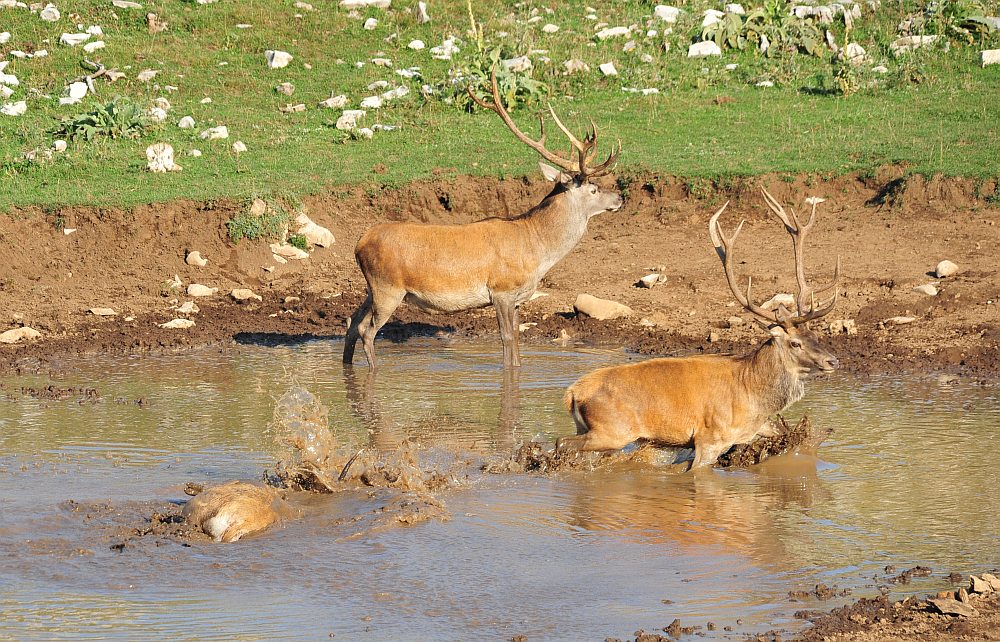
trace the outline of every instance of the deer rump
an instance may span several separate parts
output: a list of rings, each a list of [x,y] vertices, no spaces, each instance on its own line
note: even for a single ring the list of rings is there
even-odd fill
[[[357,245],[355,256],[372,292],[399,290],[405,293],[404,301],[431,312],[448,313],[492,305],[494,293],[503,293],[520,301],[530,297],[544,273],[538,257],[525,246],[510,244],[509,230],[504,234],[504,226],[512,222],[499,219],[488,219],[465,225],[432,225],[413,223],[391,223],[377,226],[364,235]]]

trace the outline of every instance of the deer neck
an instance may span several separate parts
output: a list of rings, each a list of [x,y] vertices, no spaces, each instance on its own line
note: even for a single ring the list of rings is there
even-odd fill
[[[804,394],[804,382],[795,369],[786,364],[781,349],[772,338],[762,344],[742,361],[742,377],[748,394],[760,415],[765,418],[783,410],[793,403],[801,399]]]
[[[538,253],[543,274],[573,249],[586,232],[588,217],[574,208],[568,195],[564,192],[548,197],[536,207],[524,215],[520,220],[527,230],[530,241]]]

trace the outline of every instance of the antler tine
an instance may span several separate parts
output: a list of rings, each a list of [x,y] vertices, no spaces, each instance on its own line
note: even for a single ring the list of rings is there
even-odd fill
[[[796,225],[790,220],[783,207],[763,186],[760,187],[761,191],[768,206],[774,214],[778,216],[785,226],[790,232],[797,229],[797,220],[795,221]]]
[[[589,152],[586,161],[588,165],[596,158],[598,149],[598,130],[595,122],[590,118],[591,132],[587,137],[587,139],[591,144]]]
[[[621,150],[621,141],[618,139],[616,147],[612,149],[607,158],[602,164],[592,168],[588,168],[586,175],[588,177],[595,177],[605,174],[616,163]]]
[[[574,148],[579,150],[585,144],[578,140],[574,135],[562,122],[557,115],[552,106],[548,103],[547,107],[554,121],[561,130],[567,137]]]
[[[544,147],[545,133],[543,124],[542,127],[541,138],[537,141],[524,134],[516,125],[503,105],[496,75],[496,65],[491,71],[491,80],[493,103],[487,103],[475,95],[471,86],[467,87],[467,92],[476,104],[482,107],[493,111],[499,115],[505,124],[517,138],[536,151],[545,159],[564,170],[577,173],[579,169],[575,161],[561,156]]]
[[[753,303],[750,296],[752,282],[752,278],[748,280],[747,290],[745,294],[739,290],[733,268],[733,251],[736,241],[745,221],[741,222],[731,237],[726,238],[719,222],[719,218],[729,204],[728,200],[711,218],[709,222],[709,232],[718,255],[723,264],[724,270],[729,287],[735,298],[746,309],[768,323],[783,323],[776,312],[772,313]]]

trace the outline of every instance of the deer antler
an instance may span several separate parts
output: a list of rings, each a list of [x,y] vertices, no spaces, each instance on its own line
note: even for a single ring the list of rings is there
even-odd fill
[[[718,255],[723,264],[726,278],[733,295],[744,308],[769,324],[782,323],[785,319],[785,309],[781,306],[778,311],[769,311],[752,302],[750,295],[752,283],[752,276],[748,281],[745,294],[739,289],[733,267],[733,254],[736,240],[745,221],[741,222],[731,237],[727,238],[724,234],[718,219],[728,206],[728,200],[711,218],[709,224],[709,232]]]
[[[837,301],[838,293],[836,289],[840,275],[840,257],[838,256],[833,278],[829,283],[817,289],[810,287],[805,276],[804,255],[804,241],[813,224],[817,205],[824,199],[812,198],[806,200],[811,206],[811,212],[805,224],[801,223],[795,211],[790,209],[787,214],[783,206],[762,186],[761,191],[769,208],[781,220],[792,239],[798,292],[796,299],[797,315],[788,319],[787,322],[792,325],[800,325],[809,321],[820,318],[832,311]],[[832,298],[824,305],[817,308],[816,299],[832,289],[835,290]]]
[[[581,181],[607,173],[616,161],[621,149],[620,139],[617,145],[617,151],[613,149],[606,161],[594,168],[589,168],[588,164],[593,161],[597,153],[597,127],[591,120],[591,131],[582,142],[574,136],[558,117],[550,104],[548,109],[555,123],[570,141],[572,148],[577,154],[577,160],[573,160],[550,151],[545,146],[545,134],[543,117],[539,115],[541,134],[539,140],[534,140],[523,133],[516,125],[503,105],[496,76],[496,66],[491,72],[492,103],[488,103],[475,95],[471,86],[467,87],[467,91],[472,100],[481,107],[496,112],[516,137],[540,154],[544,158],[555,165],[575,175]]]

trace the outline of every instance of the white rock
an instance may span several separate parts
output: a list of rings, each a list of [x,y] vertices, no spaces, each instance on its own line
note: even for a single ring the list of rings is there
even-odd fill
[[[783,306],[790,311],[794,311],[796,308],[795,296],[785,293],[778,293],[770,299],[762,304],[761,307],[766,310],[776,310],[779,306]]]
[[[869,61],[866,51],[862,46],[853,42],[848,44],[838,52],[838,58],[846,61],[853,66],[859,66]]]
[[[200,311],[199,307],[192,301],[187,301],[177,308],[177,312],[184,314],[194,314]]]
[[[667,23],[675,23],[679,17],[680,9],[676,7],[665,5],[657,5],[654,9],[654,16]]]
[[[51,148],[56,152],[62,152],[66,151],[67,147],[67,141],[60,139],[56,139],[58,140],[53,141]]]
[[[196,149],[192,149],[188,151],[188,156],[193,157],[200,157],[202,156],[202,152],[200,150]]]
[[[440,60],[450,60],[452,56],[460,52],[460,50],[456,44],[454,38],[446,38],[441,45],[431,48],[430,52],[433,58]]]
[[[656,273],[652,273],[642,277],[637,281],[636,286],[639,287],[651,289],[656,285],[660,283],[660,274]]]
[[[565,70],[564,73],[568,75],[576,73],[585,73],[590,72],[590,67],[584,61],[577,59],[572,59],[564,62],[563,66]]]
[[[359,136],[365,139],[370,140],[374,137],[374,130],[366,127],[362,127],[357,129],[356,131]]]
[[[183,129],[193,129],[195,126],[195,121],[191,115],[182,118],[177,122],[177,127]]]
[[[613,27],[603,29],[595,34],[598,40],[605,40],[614,37],[625,36],[630,34],[630,28],[623,26]]]
[[[912,323],[916,320],[914,317],[906,316],[896,316],[884,320],[882,324],[897,325],[903,325]]]
[[[275,91],[283,94],[289,96],[293,95],[294,91],[294,84],[287,82],[283,82],[275,87]]]
[[[574,304],[574,308],[577,313],[586,315],[599,320],[607,320],[631,315],[633,311],[627,306],[613,301],[602,299],[586,294],[579,294]]]
[[[927,283],[913,288],[914,293],[923,294],[929,296],[935,296],[938,294],[938,290],[934,283]]]
[[[935,42],[939,36],[935,35],[927,35],[925,36],[910,36],[899,38],[890,44],[890,51],[897,57],[912,50],[929,45]]]
[[[0,99],[6,99],[12,96],[14,92],[14,90],[4,84],[0,84]]]
[[[112,0],[113,6],[124,9],[130,9],[132,8],[141,9],[142,5],[136,2],[129,0]]]
[[[58,9],[51,3],[46,5],[39,14],[39,16],[43,21],[52,22],[58,21],[60,19],[61,15]]]
[[[199,251],[195,250],[188,253],[185,259],[185,263],[189,265],[199,267],[203,267],[208,264],[208,260],[202,257]]]
[[[178,289],[182,287],[182,282],[176,273],[173,278],[165,283],[166,287],[170,289]]]
[[[936,265],[935,273],[938,278],[943,278],[953,276],[959,272],[959,266],[950,260],[943,260]]]
[[[286,243],[282,244],[275,243],[270,245],[270,249],[275,256],[295,260],[300,260],[309,258],[309,254],[305,251]]]
[[[99,37],[104,35],[103,29],[98,25],[90,25],[85,31],[89,34],[93,36],[97,36]]]
[[[994,49],[990,50],[984,50],[980,52],[982,68],[989,65],[1000,64],[1000,49]]]
[[[232,149],[234,153],[238,154],[246,152],[247,148],[245,144],[241,141],[237,140],[232,145]]]
[[[211,288],[201,284],[193,283],[188,286],[187,291],[188,296],[197,297],[201,297],[212,296],[218,292],[218,288]]]
[[[542,32],[545,33],[550,34],[558,32],[560,28],[559,26],[551,23],[548,23],[541,28]]]
[[[11,39],[11,35],[10,32],[0,32],[0,45],[8,43]]]
[[[721,21],[725,14],[724,12],[714,9],[707,9],[703,15],[702,28],[706,27]]]
[[[607,62],[609,63],[604,63],[599,66],[600,71],[606,76],[617,76],[618,72],[613,62]]]
[[[844,319],[842,320],[835,320],[830,322],[829,327],[830,333],[835,335],[840,334],[846,334],[850,336],[857,335],[858,331],[855,320],[851,319]]]
[[[8,330],[0,334],[0,343],[9,344],[14,344],[24,339],[33,340],[41,337],[42,334],[32,328],[25,326],[18,328]]]
[[[231,291],[230,296],[235,300],[239,302],[244,302],[250,300],[262,301],[262,297],[254,293],[249,289],[243,288],[239,288]]]
[[[187,329],[195,326],[195,320],[180,318],[176,318],[162,324],[158,324],[158,327],[166,329]]]
[[[91,42],[87,43],[83,46],[83,50],[87,53],[92,53],[97,50],[105,48],[105,41],[101,40]]]
[[[378,80],[369,84],[366,88],[370,91],[373,91],[382,89],[386,89],[389,85],[388,81],[382,80]]]
[[[279,108],[279,111],[286,113],[295,113],[304,112],[306,109],[306,105],[303,103],[293,104],[289,103],[284,106]]]
[[[59,40],[60,44],[71,46],[79,45],[90,39],[91,34],[85,33],[62,33]]]
[[[422,40],[417,39],[413,40],[407,45],[409,49],[417,51],[422,50],[426,47],[425,43]]]
[[[367,114],[365,110],[358,109],[356,110],[344,110],[336,123],[336,128],[339,130],[354,130],[357,126],[357,120],[364,117]]]
[[[765,88],[769,88],[774,86],[774,82],[769,80],[763,80],[758,82],[754,85],[757,87]]]
[[[157,123],[161,123],[165,121],[167,117],[167,112],[163,109],[159,107],[154,107],[148,110],[147,114],[152,121]]]
[[[146,151],[149,171],[160,173],[164,173],[172,171],[180,171],[182,168],[174,162],[174,151],[171,145],[161,142],[149,146]]]
[[[344,107],[348,104],[348,98],[344,95],[337,95],[320,102],[317,106],[328,108],[340,109]]]
[[[765,34],[761,34],[760,40],[758,48],[761,53],[767,53],[769,49],[770,45],[769,39]]]
[[[431,20],[427,10],[427,4],[423,1],[419,1],[416,6],[414,10],[416,19],[418,23],[422,24],[430,22]]]
[[[314,6],[306,2],[299,0],[293,4],[294,8],[306,11],[315,11]]]
[[[361,100],[360,106],[365,109],[378,109],[382,107],[383,99],[379,96],[370,96],[365,98]]]
[[[746,15],[745,8],[740,4],[733,3],[725,5],[725,12],[737,15]]]
[[[166,98],[162,97],[158,97],[153,100],[153,104],[157,107],[161,108],[165,111],[169,111],[171,108],[171,104]]]
[[[371,63],[376,66],[388,67],[392,67],[392,63],[391,59],[386,58],[382,57],[371,58]]]
[[[883,75],[888,73],[889,71],[887,67],[883,65],[879,65],[872,68],[872,71],[876,73],[883,74]]]
[[[287,52],[276,50],[266,50],[265,55],[269,68],[281,68],[285,67],[293,60],[293,56]]]
[[[305,237],[308,243],[311,245],[323,247],[329,247],[333,245],[335,241],[334,236],[330,230],[313,222],[304,212],[300,212],[294,221],[297,226],[296,233]]]
[[[77,100],[83,99],[88,94],[88,85],[84,82],[72,82],[66,89],[67,96]]]
[[[211,98],[209,97],[205,97],[200,100],[201,105],[202,104],[209,104],[213,102]]]
[[[725,69],[728,71],[733,71],[738,68],[738,64],[736,63],[730,63],[725,65]]]
[[[713,41],[702,41],[693,44],[689,47],[688,56],[690,58],[696,58],[712,56],[722,56],[721,48]]]
[[[0,114],[11,116],[20,116],[26,113],[27,109],[26,101],[21,101],[4,104],[0,109]]]
[[[355,9],[359,9],[369,7],[373,7],[381,9],[388,9],[391,4],[391,0],[340,0],[339,6],[348,10]]]
[[[201,132],[200,138],[204,140],[209,140],[226,139],[229,135],[228,128],[223,125],[218,126],[207,129]]]
[[[378,24],[378,20],[375,18],[368,18],[363,25],[363,29],[368,30],[373,30],[377,28]]]
[[[504,60],[502,62],[503,67],[508,70],[514,72],[525,72],[531,70],[533,66],[531,59],[526,55],[515,57],[515,58]]]
[[[141,82],[148,82],[154,78],[160,70],[147,69],[142,71],[137,75],[137,79]]]
[[[90,314],[97,316],[116,316],[117,312],[112,308],[100,307],[96,307],[88,310]]]
[[[76,232],[78,228],[64,228],[63,231],[64,235],[68,236]]]

